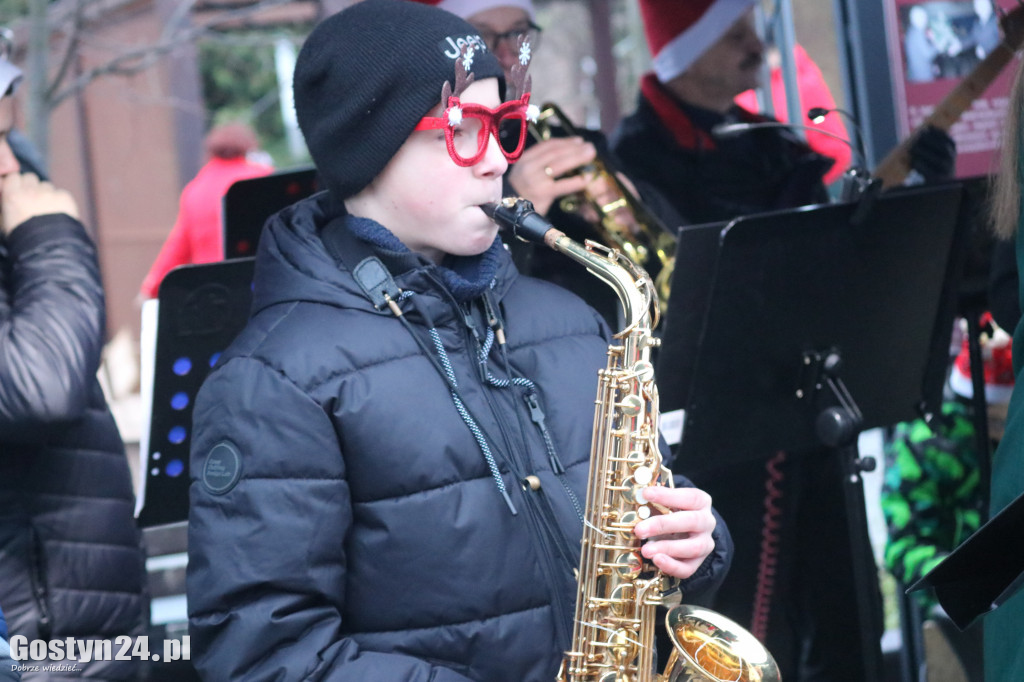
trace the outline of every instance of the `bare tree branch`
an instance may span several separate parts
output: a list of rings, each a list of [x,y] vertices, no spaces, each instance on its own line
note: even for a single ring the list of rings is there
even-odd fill
[[[47,102],[52,101],[61,83],[65,78],[78,52],[78,47],[81,43],[80,37],[84,27],[84,19],[86,2],[78,2],[76,6],[76,10],[72,16],[72,26],[60,65],[55,75],[45,90],[44,96]]]
[[[52,108],[79,92],[95,79],[105,76],[131,76],[152,67],[160,58],[185,44],[192,43],[202,36],[215,30],[243,22],[272,8],[293,3],[295,0],[264,0],[235,9],[221,10],[211,14],[203,23],[190,23],[190,17],[194,19],[196,15],[189,13],[195,7],[195,0],[180,4],[168,22],[161,38],[157,43],[144,45],[124,51],[103,64],[87,70],[71,81],[64,87],[48,93],[47,100]]]
[[[26,55],[27,106],[30,138],[44,158],[49,157],[49,122],[51,112],[66,100],[78,94],[96,79],[109,76],[131,76],[145,71],[174,50],[215,33],[245,28],[276,25],[296,20],[294,9],[300,8],[300,21],[314,22],[330,4],[349,5],[353,0],[182,0],[164,5],[170,9],[159,38],[153,43],[126,46],[103,44],[95,39],[96,33],[91,30],[114,17],[139,10],[139,0],[59,0],[51,4],[48,0],[29,0],[29,15],[11,24],[15,37],[15,52]],[[70,78],[86,48],[92,53],[104,51],[114,56]],[[48,61],[51,55],[59,63],[54,71],[49,70]]]

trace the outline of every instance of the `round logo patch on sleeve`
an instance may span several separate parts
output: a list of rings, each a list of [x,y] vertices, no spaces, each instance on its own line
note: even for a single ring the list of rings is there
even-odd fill
[[[215,495],[224,494],[234,488],[241,476],[241,456],[235,445],[228,441],[221,441],[213,446],[206,458],[202,474],[202,483],[208,492]]]

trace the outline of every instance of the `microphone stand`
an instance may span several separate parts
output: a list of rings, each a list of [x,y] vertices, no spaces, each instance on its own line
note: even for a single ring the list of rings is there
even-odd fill
[[[857,162],[843,173],[838,201],[849,202],[860,200],[864,202],[854,215],[854,223],[860,222],[867,213],[881,186],[880,179],[872,177],[867,167],[862,137],[855,121],[853,123],[858,136],[856,146],[844,137],[833,132],[806,125],[792,124],[779,121],[762,121],[756,122],[725,123],[716,125],[711,130],[712,136],[719,139],[726,139],[758,129],[779,128],[812,132],[834,138],[849,146]],[[808,117],[813,121],[817,122],[832,111],[845,113],[838,109],[826,109],[815,107],[808,111]]]
[[[829,113],[837,113],[847,117],[856,135],[856,148],[851,144],[851,149],[855,150],[859,157],[860,165],[851,167],[844,173],[839,197],[840,202],[850,202],[869,195],[873,198],[880,191],[881,179],[873,178],[867,169],[866,152],[863,141],[864,137],[856,118],[848,112],[839,108],[828,109],[821,107],[813,107],[806,112],[808,119],[815,123],[821,123]],[[858,215],[853,218],[858,222]]]
[[[804,125],[792,124],[779,121],[760,121],[756,122],[722,123],[712,127],[711,133],[714,138],[727,139],[754,130],[770,128],[783,128],[791,130],[798,130],[811,131],[837,139],[851,147],[853,151],[859,155],[860,153],[847,139],[842,136],[832,132]]]

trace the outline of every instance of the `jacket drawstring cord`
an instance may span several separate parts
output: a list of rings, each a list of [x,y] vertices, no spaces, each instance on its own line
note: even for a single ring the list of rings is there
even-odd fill
[[[418,305],[418,300],[411,291],[402,291],[396,300],[385,294],[384,298],[388,307],[410,334],[427,358],[447,383],[456,409],[476,440],[488,465],[492,477],[495,481],[499,491],[513,515],[518,513],[509,495],[493,455],[480,428],[459,395],[457,382],[446,352],[430,316]],[[429,332],[440,360],[434,356],[403,313],[398,303],[409,300],[429,325]]]
[[[450,388],[450,393],[457,410],[476,440],[488,465],[492,477],[513,514],[517,514],[490,448],[481,430],[454,388]],[[457,381],[442,342],[436,328],[432,326],[429,332],[451,387],[457,388]]]

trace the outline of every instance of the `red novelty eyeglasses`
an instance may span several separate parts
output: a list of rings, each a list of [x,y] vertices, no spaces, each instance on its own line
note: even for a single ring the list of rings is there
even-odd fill
[[[479,162],[486,152],[489,137],[493,135],[498,142],[502,153],[509,162],[516,162],[522,153],[526,136],[527,112],[530,94],[526,93],[520,99],[506,102],[493,109],[477,104],[463,104],[457,96],[450,96],[444,114],[438,117],[428,116],[421,119],[414,130],[444,129],[447,148],[450,156],[458,166],[470,166]]]

